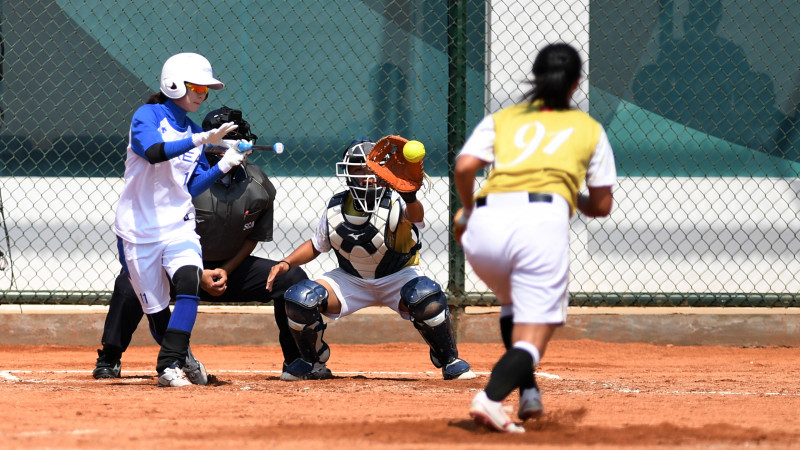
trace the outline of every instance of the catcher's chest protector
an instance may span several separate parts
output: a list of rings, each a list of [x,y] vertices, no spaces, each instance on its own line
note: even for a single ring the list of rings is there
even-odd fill
[[[410,259],[409,255],[401,254],[393,250],[386,245],[386,236],[393,231],[389,229],[389,218],[392,208],[400,208],[397,203],[392,204],[390,195],[385,195],[381,200],[379,208],[376,212],[369,215],[367,221],[362,224],[354,224],[348,221],[343,209],[349,192],[343,192],[334,196],[329,203],[327,213],[329,237],[332,248],[335,252],[341,268],[351,274],[360,278],[369,279],[378,278],[396,272],[405,266]],[[416,254],[416,248],[412,250]]]

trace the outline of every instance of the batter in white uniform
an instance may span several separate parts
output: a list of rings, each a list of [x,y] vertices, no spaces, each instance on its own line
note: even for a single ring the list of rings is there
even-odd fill
[[[208,97],[209,89],[222,89],[225,85],[213,77],[211,65],[203,56],[193,53],[180,53],[169,58],[162,67],[160,92],[152,96],[134,113],[131,125],[125,167],[125,183],[117,208],[114,228],[117,236],[120,261],[134,288],[144,311],[151,320],[159,320],[159,315],[169,307],[171,279],[176,293],[175,307],[163,336],[154,336],[161,345],[156,367],[159,374],[158,385],[171,387],[207,383],[205,368],[189,352],[189,339],[196,318],[202,263],[200,242],[195,230],[195,211],[191,198],[203,192],[225,173],[243,161],[244,155],[234,150],[228,150],[215,167],[210,167],[202,146],[207,143],[222,145],[221,138],[238,127],[231,122],[205,132],[186,115],[195,112]]]
[[[543,411],[540,393],[533,374],[555,329],[565,323],[568,300],[569,252],[569,220],[576,209],[589,217],[607,216],[612,208],[612,188],[616,183],[616,171],[613,153],[603,127],[586,113],[570,108],[570,101],[579,83],[582,62],[576,50],[567,44],[553,44],[545,47],[534,60],[532,88],[522,102],[485,117],[477,126],[459,154],[455,168],[455,184],[464,209],[456,224],[466,226],[461,241],[466,257],[475,272],[493,292],[501,306],[500,329],[507,351],[494,367],[485,390],[478,393],[471,404],[470,413],[476,421],[501,432],[523,432],[524,428],[512,422],[503,409],[502,401],[515,389],[520,389],[519,419],[537,418]],[[473,198],[475,174],[491,164],[491,170],[483,188]],[[578,194],[585,180],[589,195]]]

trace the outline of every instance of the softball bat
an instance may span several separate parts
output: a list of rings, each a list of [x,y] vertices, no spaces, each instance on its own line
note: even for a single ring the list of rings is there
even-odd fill
[[[239,151],[246,152],[250,150],[257,151],[269,151],[273,152],[277,154],[282,154],[284,151],[284,146],[281,142],[277,142],[271,145],[253,145],[246,142],[239,142]]]

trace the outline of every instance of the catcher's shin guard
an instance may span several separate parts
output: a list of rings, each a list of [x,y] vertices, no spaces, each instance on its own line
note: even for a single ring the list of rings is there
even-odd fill
[[[324,311],[327,307],[328,292],[323,286],[313,280],[303,280],[287,289],[284,295],[286,311],[289,327],[303,359],[311,363],[319,362],[323,363],[328,360],[330,353],[329,346],[323,341],[323,336],[326,325],[323,320],[320,310]]]
[[[407,307],[412,318],[412,322],[430,348],[430,358],[435,367],[440,368],[452,362],[459,357],[452,329],[452,325],[445,295],[438,284],[429,278],[422,276],[414,279],[405,284],[401,290],[401,300]]]

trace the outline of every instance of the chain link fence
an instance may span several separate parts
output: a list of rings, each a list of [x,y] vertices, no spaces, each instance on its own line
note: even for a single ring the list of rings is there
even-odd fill
[[[574,101],[604,124],[616,153],[619,179],[612,216],[599,220],[572,219],[572,305],[686,305],[797,306],[800,240],[797,111],[800,95],[800,5],[787,1],[706,0],[498,1],[345,0],[337,1],[186,1],[179,4],[138,0],[33,0],[25,2],[0,0],[0,155],[0,210],[2,219],[0,293],[3,303],[106,303],[120,268],[112,226],[121,183],[131,113],[157,88],[162,63],[172,54],[191,50],[207,57],[227,89],[216,91],[192,118],[199,123],[207,112],[223,105],[242,110],[262,144],[283,141],[286,153],[253,155],[278,188],[275,242],[259,244],[256,255],[279,259],[309,237],[329,197],[343,188],[334,175],[334,165],[351,139],[397,134],[424,142],[427,150],[425,167],[432,180],[421,198],[427,209],[421,260],[430,276],[449,288],[453,304],[492,304],[495,299],[470,269],[449,231],[456,200],[450,179],[452,160],[471,129],[485,114],[516,102],[526,89],[533,56],[546,42],[565,41],[574,44],[586,59],[585,74]],[[336,266],[332,255],[323,255],[305,267],[312,277]]]

